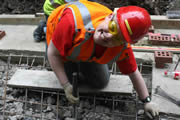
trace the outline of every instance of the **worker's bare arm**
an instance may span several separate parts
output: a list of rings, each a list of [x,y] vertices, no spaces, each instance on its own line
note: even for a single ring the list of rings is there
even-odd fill
[[[136,69],[136,71],[130,74],[129,75],[130,78],[132,82],[134,87],[138,94],[141,100],[142,100],[146,99],[149,95],[146,85],[142,76],[138,69]],[[154,117],[159,115],[159,109],[157,105],[158,104],[153,103],[152,101],[148,101],[147,103],[147,100],[144,104],[144,109],[147,116],[149,116],[149,118],[153,119]]]
[[[149,95],[146,85],[142,76],[138,69],[136,69],[136,71],[130,74],[129,75],[130,78],[132,82],[134,87],[140,98],[141,99],[145,99],[148,95],[149,97]]]
[[[48,59],[51,66],[51,67],[55,73],[61,84],[62,85],[66,84],[68,81],[68,79],[65,73],[64,67],[64,63],[61,56],[60,55],[57,49],[54,45],[52,41],[51,41],[48,47]]]
[[[75,103],[78,102],[79,99],[75,97],[72,94],[72,90],[73,92],[72,86],[69,82],[66,74],[64,68],[64,63],[61,56],[51,40],[49,45],[48,48],[48,59],[51,66],[51,67],[55,73],[60,82],[64,89],[65,93],[65,94],[67,98],[71,103]]]

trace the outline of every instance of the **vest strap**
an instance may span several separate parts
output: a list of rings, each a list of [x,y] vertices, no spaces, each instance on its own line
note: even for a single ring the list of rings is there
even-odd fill
[[[91,15],[89,11],[85,5],[77,1],[78,2],[69,3],[67,6],[71,4],[72,4],[76,5],[79,10],[82,17],[83,22],[85,30],[86,30],[85,35],[85,37],[83,41],[76,47],[75,47],[70,56],[67,56],[67,59],[69,59],[73,61],[77,60],[77,56],[78,57],[80,53],[81,47],[84,43],[92,37],[93,33],[94,32],[91,32],[95,30],[92,23],[91,19]],[[74,17],[75,27],[75,31],[76,33],[74,37],[75,38],[79,30],[77,27],[77,22],[75,13],[72,7],[67,7],[71,9]]]

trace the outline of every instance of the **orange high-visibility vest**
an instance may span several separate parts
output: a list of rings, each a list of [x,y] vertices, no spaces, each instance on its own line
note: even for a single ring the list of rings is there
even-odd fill
[[[95,62],[101,64],[105,64],[110,62],[119,61],[123,60],[128,57],[126,50],[129,46],[128,44],[125,44],[121,46],[111,48],[107,48],[102,56],[98,58],[94,56],[95,48],[95,44],[93,38],[93,34],[97,26],[104,20],[106,16],[111,15],[112,11],[106,7],[95,2],[89,2],[85,0],[79,0],[78,2],[74,2],[66,5],[61,6],[54,11],[53,11],[52,15],[48,18],[47,29],[47,35],[46,37],[48,45],[50,41],[57,24],[59,21],[63,11],[67,8],[71,8],[74,17],[75,27],[75,31],[76,33],[73,40],[73,45],[71,49],[69,51],[67,56],[66,57],[67,60],[74,61]]]

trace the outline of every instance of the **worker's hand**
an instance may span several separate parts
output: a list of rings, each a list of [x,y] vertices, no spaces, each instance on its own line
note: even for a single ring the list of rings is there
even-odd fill
[[[159,115],[159,109],[157,105],[158,104],[156,104],[152,102],[149,102],[144,104],[144,109],[147,116],[151,119],[155,118],[154,117]]]
[[[77,103],[79,100],[79,98],[77,98],[72,95],[73,89],[72,85],[68,82],[67,83],[63,85],[63,86],[65,93],[66,97],[69,101],[71,103]]]

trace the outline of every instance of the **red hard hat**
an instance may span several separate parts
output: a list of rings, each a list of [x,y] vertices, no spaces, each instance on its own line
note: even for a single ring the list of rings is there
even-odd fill
[[[149,28],[151,25],[151,21],[149,13],[143,8],[135,6],[129,6],[125,7],[120,7],[117,11],[117,20],[121,31],[125,39],[128,43],[135,43],[140,39],[148,32]]]

